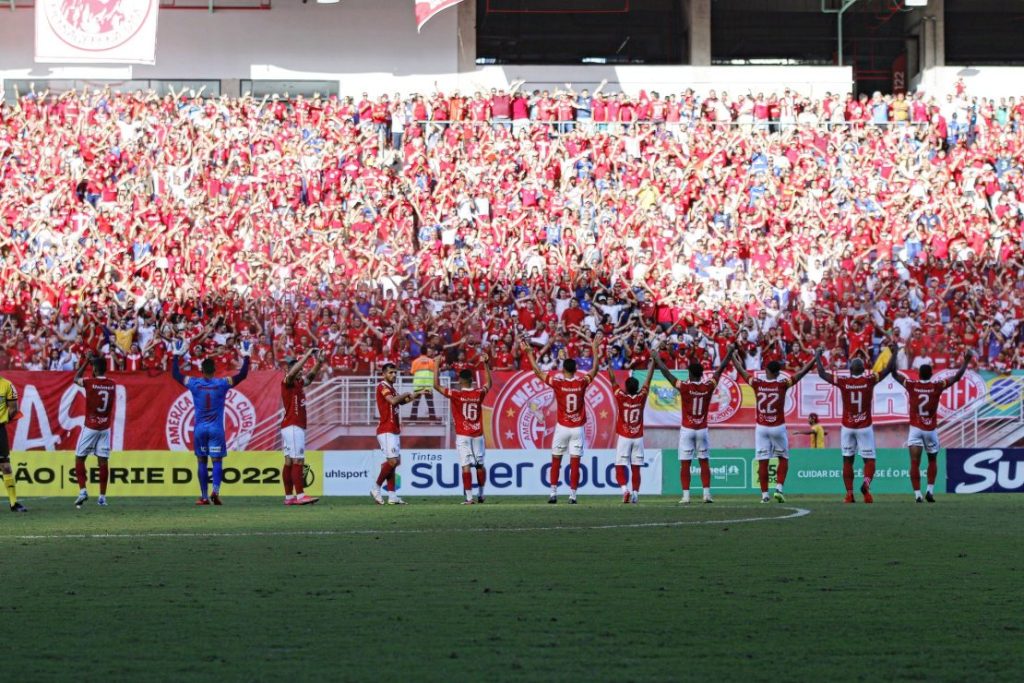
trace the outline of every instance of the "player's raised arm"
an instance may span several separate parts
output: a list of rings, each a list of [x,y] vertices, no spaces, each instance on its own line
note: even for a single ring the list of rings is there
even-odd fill
[[[240,352],[243,358],[242,366],[237,374],[228,379],[229,386],[236,386],[246,378],[248,374],[250,366],[250,357],[252,350],[252,343],[247,340],[241,343],[240,348]]]
[[[489,355],[485,353],[481,355],[480,362],[483,366],[484,370],[485,378],[482,388],[483,393],[485,394],[489,392],[493,385],[493,378],[491,368],[489,362]]]
[[[743,362],[738,355],[738,349],[733,345],[726,357],[731,360],[735,369],[742,379],[748,384],[750,383],[750,375],[745,368]]]
[[[712,380],[716,386],[725,370],[731,362],[731,354],[727,353],[720,364],[716,369],[713,375]]]
[[[893,343],[890,347],[891,355],[887,368],[894,380],[902,386],[905,384],[905,379],[899,372],[897,368],[897,364],[899,348],[897,344]]]
[[[665,379],[669,382],[671,386],[676,387],[677,385],[677,379],[665,365],[662,360],[657,348],[652,348],[652,360],[655,364]]]
[[[446,398],[450,397],[449,392],[440,384],[440,373],[442,361],[442,355],[439,354],[434,360],[433,386],[433,390]]]
[[[305,363],[313,352],[313,349],[311,348],[292,364],[285,376],[284,381],[285,385],[292,386],[297,378],[301,375],[302,369]]]
[[[188,384],[188,378],[183,375],[180,368],[180,363],[181,357],[185,352],[187,348],[186,342],[181,339],[175,339],[171,344],[171,349],[173,356],[171,371],[173,379],[183,386],[187,388]]]
[[[86,356],[85,358],[76,370],[75,374],[73,378],[73,383],[78,386],[84,386],[83,378],[85,370],[90,361],[91,353],[90,356]]]
[[[653,357],[649,363],[646,377],[642,386],[641,391],[647,392],[650,387],[653,380],[655,365]]]
[[[599,371],[599,356],[598,354],[603,336],[601,332],[598,332],[594,337],[591,344],[593,364],[591,370],[587,373],[588,381],[592,382],[596,377]]]
[[[896,357],[896,351],[893,351],[891,360],[882,370],[879,374],[877,379],[877,383],[879,383],[887,376],[895,371],[896,366],[894,361]],[[868,362],[864,364],[870,369]]]
[[[822,358],[822,352],[820,348],[815,350],[815,363],[819,377],[829,383],[835,385],[835,378],[825,367]]]
[[[974,354],[972,349],[966,349],[961,365],[954,376],[947,379],[944,383],[946,387],[955,385],[964,375]]]
[[[812,358],[789,379],[789,386],[793,386],[799,383],[810,371],[815,366],[815,362]]]
[[[537,377],[543,381],[547,380],[545,373],[538,366],[531,347],[529,343],[525,340],[520,340],[520,350],[527,355],[526,356],[532,370]]]
[[[315,365],[305,377],[305,383],[309,384],[313,382],[322,370],[328,356],[321,349],[313,349],[312,352],[316,357],[317,361]]]

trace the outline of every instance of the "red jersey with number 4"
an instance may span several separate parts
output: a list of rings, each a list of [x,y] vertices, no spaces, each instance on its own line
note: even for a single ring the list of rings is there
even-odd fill
[[[454,422],[456,435],[468,437],[478,437],[483,435],[482,424],[482,405],[485,395],[483,388],[457,388],[453,387],[444,392],[445,396],[449,399]]]
[[[388,398],[398,395],[396,391],[392,385],[386,382],[381,382],[377,385],[376,392],[376,401],[379,417],[379,421],[376,434],[381,434],[385,433],[396,434],[400,433],[399,405],[389,403]]]
[[[707,418],[717,383],[710,380],[703,380],[696,382],[679,380],[675,385],[681,396],[681,425],[686,428],[693,429],[703,429],[707,427]]]
[[[306,404],[303,379],[299,377],[290,385],[282,381],[281,395],[284,408],[284,417],[280,428],[295,426],[305,429],[307,425]]]
[[[85,427],[94,430],[105,430],[110,428],[116,388],[115,384],[110,378],[104,377],[100,378],[89,378],[82,380],[86,395],[86,404]]]
[[[644,425],[643,421],[644,411],[649,391],[642,388],[637,394],[631,395],[620,388],[616,388],[614,394],[617,407],[617,416],[616,433],[625,438],[633,439],[642,437],[644,433]]]
[[[878,379],[874,373],[867,373],[857,376],[836,377],[836,386],[840,389],[843,412],[841,426],[856,429],[865,428],[872,425],[872,413],[873,391]]]
[[[591,381],[589,376],[577,373],[571,379],[560,372],[550,372],[544,382],[553,388],[557,409],[557,421],[559,425],[571,428],[582,427],[586,422],[586,416],[584,399],[587,388]]]
[[[785,424],[785,397],[790,385],[788,379],[778,378],[774,379],[760,378],[751,378],[750,384],[755,393],[756,399],[756,424],[768,427],[773,427]]]
[[[909,408],[909,424],[923,431],[931,431],[937,428],[937,411],[941,395],[950,385],[948,381],[914,380],[904,380],[904,386],[908,394]]]

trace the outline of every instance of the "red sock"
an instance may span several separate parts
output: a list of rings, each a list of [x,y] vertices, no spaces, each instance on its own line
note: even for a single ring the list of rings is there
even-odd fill
[[[910,463],[910,479],[913,492],[920,492],[920,456],[911,456]]]
[[[291,465],[286,463],[282,467],[282,477],[285,494],[289,496],[293,493],[292,469]]]
[[[100,481],[100,495],[105,497],[109,478],[109,464],[107,458],[98,458]]]
[[[552,456],[552,460],[549,480],[552,487],[557,487],[560,482],[561,457]]]
[[[777,471],[777,483],[780,485],[784,485],[788,470],[788,457],[780,457],[779,459]]]
[[[84,458],[76,458],[75,463],[75,469],[76,479],[80,489],[86,488],[87,479],[86,478],[86,467]]]
[[[462,471],[462,480],[464,492],[470,492],[472,489],[472,474],[467,470]]]
[[[625,487],[627,484],[627,469],[625,465],[616,465],[616,478],[617,482],[620,487]]]
[[[641,485],[641,466],[635,464],[631,465],[632,481],[632,490],[639,492]]]
[[[681,487],[684,492],[689,491],[691,484],[691,471],[690,466],[692,461],[686,460],[680,462],[680,477]]]
[[[381,466],[380,472],[376,481],[376,486],[379,487],[383,485],[393,470],[393,467],[390,461],[385,460]]]
[[[926,475],[927,475],[927,484],[934,486],[937,473],[937,456],[929,455]]]
[[[758,475],[761,492],[764,494],[768,492],[769,474],[769,460],[758,460]]]
[[[387,477],[387,490],[391,493],[395,493],[397,486],[397,478],[396,474],[397,466],[391,467],[391,469]]]
[[[292,464],[292,482],[296,496],[304,494],[304,463],[300,461]]]
[[[711,478],[710,466],[708,457],[699,459],[700,469],[700,477],[703,488],[710,488]]]
[[[575,490],[579,487],[580,471],[580,457],[572,457],[570,460],[570,489]]]
[[[478,467],[476,470],[477,476],[477,480],[478,486],[482,488],[486,483],[486,469],[483,467]]]
[[[864,460],[864,483],[869,486],[874,477],[876,466],[876,462],[874,458]]]
[[[843,457],[843,479],[846,490],[848,493],[852,493],[854,480],[853,457]]]

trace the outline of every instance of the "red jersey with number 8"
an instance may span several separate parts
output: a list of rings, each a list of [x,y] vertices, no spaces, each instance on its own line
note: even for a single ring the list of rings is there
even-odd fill
[[[867,373],[857,376],[836,377],[836,387],[840,390],[843,412],[841,426],[853,429],[860,429],[872,426],[872,413],[873,391],[878,379],[874,373]]]
[[[82,380],[86,395],[86,404],[85,427],[94,430],[105,430],[110,428],[112,412],[115,398],[116,385],[111,379],[104,377],[98,378],[89,378]]]
[[[707,427],[707,417],[717,384],[718,383],[711,380],[702,380],[697,382],[680,380],[675,383],[681,397],[681,426],[690,429],[703,429]]]
[[[904,386],[908,394],[909,408],[909,424],[923,431],[931,431],[937,428],[937,419],[936,415],[942,392],[950,386],[949,381],[913,380],[904,380]]]
[[[560,372],[550,372],[544,381],[554,390],[557,409],[557,421],[559,425],[571,428],[581,427],[586,424],[585,399],[585,394],[591,380],[588,375],[575,374],[571,379]]]
[[[785,397],[790,385],[788,379],[778,378],[774,379],[760,378],[751,378],[750,384],[755,393],[756,401],[756,424],[768,427],[773,427],[785,424]]]
[[[631,395],[620,388],[616,388],[614,394],[617,407],[617,416],[616,433],[625,438],[633,439],[642,437],[644,433],[644,426],[643,419],[646,402],[649,393],[647,389],[641,389],[636,395]]]
[[[399,405],[389,403],[388,398],[398,395],[396,391],[392,385],[386,382],[381,382],[377,385],[376,392],[376,401],[379,417],[379,421],[376,433],[377,435],[385,433],[394,434],[400,434]]]
[[[458,388],[452,387],[444,393],[449,399],[454,422],[456,435],[468,437],[478,437],[483,435],[482,424],[482,405],[485,394],[482,388]]]
[[[297,426],[304,429],[307,427],[306,400],[304,394],[304,380],[298,376],[290,386],[282,380],[282,400],[284,408],[284,417],[282,421],[281,428],[292,426]]]

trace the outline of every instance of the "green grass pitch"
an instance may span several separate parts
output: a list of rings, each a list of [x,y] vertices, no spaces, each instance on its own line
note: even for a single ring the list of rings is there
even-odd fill
[[[785,506],[723,496],[713,505],[678,506],[674,499],[649,497],[633,507],[609,498],[581,498],[581,504],[548,506],[542,498],[490,498],[485,506],[460,506],[457,499],[412,499],[406,507],[377,507],[367,499],[327,499],[312,508],[285,508],[278,500],[227,498],[222,508],[196,508],[182,499],[113,499],[109,508],[74,509],[70,499],[27,500],[30,514],[0,516],[0,616],[3,624],[0,669],[6,681],[91,680],[560,681],[823,680],[1019,681],[1024,674],[1024,496],[940,496],[936,505],[916,504],[907,496],[878,496],[876,505],[843,505],[835,498],[792,496]]]

